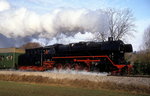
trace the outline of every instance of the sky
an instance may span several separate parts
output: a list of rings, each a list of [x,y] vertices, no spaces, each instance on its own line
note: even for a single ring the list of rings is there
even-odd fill
[[[54,10],[63,8],[64,9],[84,9],[95,10],[109,8],[113,8],[122,9],[127,8],[131,9],[135,18],[135,25],[136,32],[134,32],[134,37],[128,38],[128,43],[130,43],[132,44],[135,51],[138,50],[140,50],[142,42],[144,31],[150,24],[150,0],[0,0],[1,1],[7,2],[8,4],[5,3],[5,4],[0,3],[0,11],[2,10],[6,10],[11,8],[12,10],[24,8],[29,11],[31,12],[29,13],[35,12],[35,15],[38,14],[40,15],[47,14],[53,11]],[[84,36],[82,37],[86,38],[88,37]],[[82,34],[78,34],[76,36],[80,35]],[[34,17],[33,20],[34,18],[36,22],[36,20]],[[38,18],[37,15],[36,17]],[[87,32],[86,34],[88,34]],[[53,40],[52,41],[53,43]]]

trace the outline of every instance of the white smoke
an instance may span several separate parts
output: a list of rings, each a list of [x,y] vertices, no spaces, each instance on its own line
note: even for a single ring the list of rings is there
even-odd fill
[[[7,2],[3,0],[0,0],[0,12],[6,10],[10,9],[10,4]]]
[[[20,40],[23,40],[21,43],[27,42],[25,41],[24,40],[28,39],[30,39],[26,41],[34,40],[33,39],[37,41],[40,39],[38,38],[45,38],[51,40],[57,37],[64,36],[64,35],[70,39],[78,34],[78,33],[85,34],[89,33],[89,32],[93,34],[93,33],[104,30],[103,28],[107,28],[103,26],[105,26],[108,24],[107,20],[107,16],[102,10],[98,10],[78,9],[56,9],[46,14],[38,14],[29,10],[25,8],[21,8],[17,9],[12,8],[8,2],[4,1],[0,1],[0,4],[4,7],[0,7],[0,35],[1,35],[6,38],[11,39],[15,39],[15,41],[19,39],[17,38],[23,38]],[[64,37],[60,38],[62,39]],[[93,35],[88,35],[91,36]],[[31,39],[28,38],[33,38]],[[1,41],[0,43],[1,45]]]
[[[101,72],[91,72],[83,71],[71,70],[67,69],[69,70],[59,70],[53,69],[55,70],[50,70],[45,72],[55,73],[66,74],[74,74],[87,75],[101,76],[107,76],[108,74],[109,73],[103,72],[99,73]]]
[[[42,38],[36,39],[36,38],[31,40],[34,42],[39,42],[40,40],[41,45],[51,45],[56,43],[61,44],[61,43],[66,44],[71,43],[75,43],[81,41],[79,42],[91,41],[93,38],[94,36],[95,35],[90,32],[87,32],[83,34],[80,32],[77,33],[73,36],[69,36],[69,37],[63,34],[61,34],[55,38],[54,38],[49,41],[48,39]]]

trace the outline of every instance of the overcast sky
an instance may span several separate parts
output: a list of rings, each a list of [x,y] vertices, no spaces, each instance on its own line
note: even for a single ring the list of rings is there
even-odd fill
[[[14,9],[22,8],[26,8],[26,9],[37,13],[38,14],[44,14],[49,13],[54,10],[58,8],[67,8],[84,9],[88,9],[93,10],[107,8],[109,7],[122,9],[125,8],[130,8],[133,12],[133,16],[134,14],[136,27],[135,29],[138,31],[135,33],[134,34],[134,38],[129,40],[128,42],[133,44],[134,50],[139,50],[139,46],[141,45],[142,41],[143,34],[144,30],[150,23],[150,0],[0,0],[1,1],[5,1],[9,4],[7,6],[6,2],[5,4],[0,3],[0,11],[4,9],[6,9],[10,7]]]

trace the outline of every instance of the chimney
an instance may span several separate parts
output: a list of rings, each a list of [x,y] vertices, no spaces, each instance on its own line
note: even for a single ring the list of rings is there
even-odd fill
[[[108,37],[108,41],[113,41],[113,37]]]

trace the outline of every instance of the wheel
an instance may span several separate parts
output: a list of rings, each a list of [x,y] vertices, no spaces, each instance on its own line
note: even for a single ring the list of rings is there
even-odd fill
[[[69,68],[71,71],[71,67],[72,68],[70,64],[65,64],[64,69],[68,70]]]
[[[77,70],[83,70],[83,67],[79,64],[75,64],[74,69]]]
[[[62,64],[57,64],[56,69],[61,70],[59,69],[63,69],[63,68]]]

